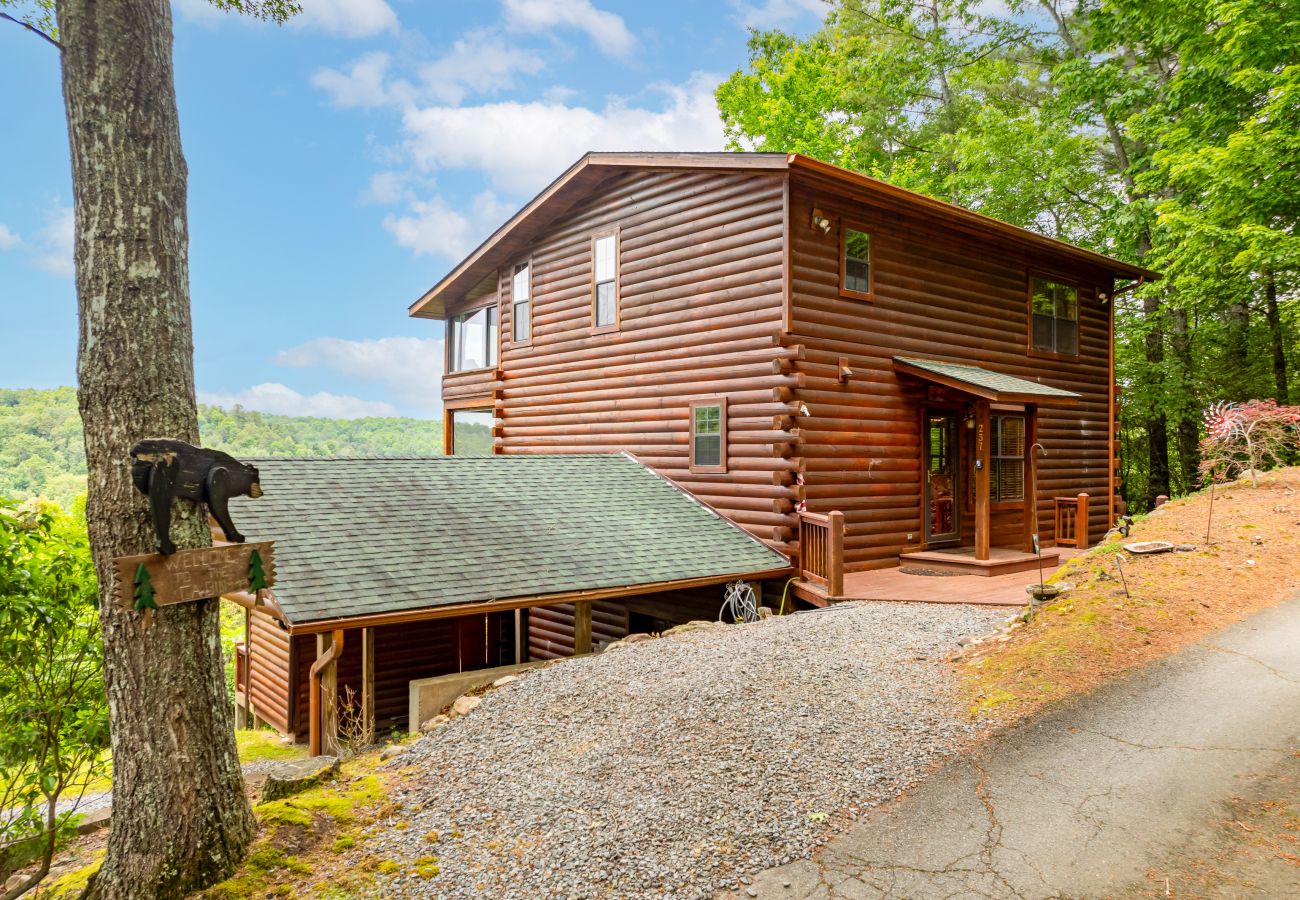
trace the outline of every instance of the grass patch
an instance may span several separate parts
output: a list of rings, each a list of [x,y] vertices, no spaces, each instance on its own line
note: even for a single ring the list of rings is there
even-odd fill
[[[241,762],[294,760],[307,757],[307,750],[302,746],[284,743],[279,733],[268,729],[240,729],[235,732],[238,755]]]

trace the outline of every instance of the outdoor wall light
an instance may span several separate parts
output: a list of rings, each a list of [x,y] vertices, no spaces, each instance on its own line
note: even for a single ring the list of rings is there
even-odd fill
[[[824,235],[829,235],[832,228],[831,220],[818,208],[814,208],[812,212],[812,227],[815,229],[820,229]]]

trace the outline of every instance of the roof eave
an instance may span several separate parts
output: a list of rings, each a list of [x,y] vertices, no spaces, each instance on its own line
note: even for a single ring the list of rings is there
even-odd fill
[[[1079,394],[1053,389],[1056,393],[1037,393],[996,389],[970,382],[949,374],[936,372],[931,369],[916,365],[904,358],[894,357],[893,364],[895,371],[941,385],[994,402],[1003,403],[1023,403],[1059,405],[1076,405],[1081,398]]]
[[[803,155],[791,153],[788,157],[790,167],[828,179],[848,184],[896,199],[900,202],[930,210],[941,216],[961,222],[979,231],[991,232],[1035,248],[1057,252],[1111,271],[1120,276],[1132,279],[1159,280],[1159,273],[1016,226],[960,206],[926,196],[869,176],[854,172]]]

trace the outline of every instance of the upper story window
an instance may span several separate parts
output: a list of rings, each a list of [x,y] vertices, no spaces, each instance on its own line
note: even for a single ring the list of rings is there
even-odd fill
[[[870,235],[866,232],[846,225],[842,229],[840,255],[840,295],[860,299],[872,299],[871,244]]]
[[[450,316],[448,327],[450,373],[491,367],[497,364],[497,311],[494,305]]]
[[[617,231],[611,234],[600,235],[593,238],[592,250],[593,256],[593,325],[596,330],[611,330],[618,327],[620,314],[618,281],[619,235]]]
[[[1031,346],[1034,351],[1072,356],[1078,355],[1078,291],[1076,287],[1031,275]]]
[[[727,472],[727,418],[725,398],[694,400],[690,405],[690,468],[691,472],[722,473]]]
[[[994,415],[991,419],[990,425],[993,439],[991,445],[990,499],[994,502],[1020,501],[1024,499],[1025,481],[1025,446],[1026,424],[1025,415]]]
[[[531,337],[531,271],[529,261],[515,265],[512,280],[512,302],[511,315],[513,340],[526,343]]]

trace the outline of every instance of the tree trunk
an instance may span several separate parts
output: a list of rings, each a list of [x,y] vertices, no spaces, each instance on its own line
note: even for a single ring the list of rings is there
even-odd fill
[[[1185,307],[1169,307],[1168,313],[1170,326],[1170,345],[1177,374],[1176,384],[1170,385],[1166,379],[1166,396],[1176,391],[1176,412],[1174,429],[1180,466],[1181,487],[1185,492],[1193,489],[1199,478],[1199,451],[1200,429],[1195,403],[1195,382],[1194,361],[1188,315]]]
[[[243,790],[221,660],[216,598],[162,608],[146,630],[140,613],[119,608],[114,601],[113,557],[150,551],[156,546],[144,499],[133,491],[127,454],[134,443],[146,437],[170,437],[198,443],[188,276],[187,183],[173,83],[171,14],[168,0],[58,0],[57,11],[63,50],[63,86],[70,137],[76,221],[76,274],[80,324],[78,365],[79,397],[89,475],[87,518],[100,589],[100,610],[112,731],[114,814],[104,863],[87,896],[107,898],[177,897],[226,877],[241,859],[256,827]],[[206,519],[193,502],[177,501],[171,534],[181,548],[210,544]]]
[[[1245,302],[1236,301],[1229,304],[1226,313],[1227,320],[1226,337],[1226,368],[1232,378],[1230,392],[1233,400],[1242,401],[1250,399],[1252,393],[1249,342],[1250,312]]]
[[[1148,508],[1154,508],[1155,498],[1160,495],[1170,495],[1170,476],[1168,458],[1168,423],[1164,412],[1154,409],[1145,424],[1148,434]],[[1149,365],[1148,372],[1163,382],[1164,364],[1164,331],[1161,321],[1163,314],[1159,297],[1147,296],[1143,301],[1144,314],[1150,324],[1145,339],[1145,356]]]
[[[1266,315],[1272,350],[1272,368],[1275,385],[1275,399],[1279,405],[1290,405],[1286,351],[1287,345],[1278,304],[1276,279],[1274,273],[1268,271],[1265,281]]]

